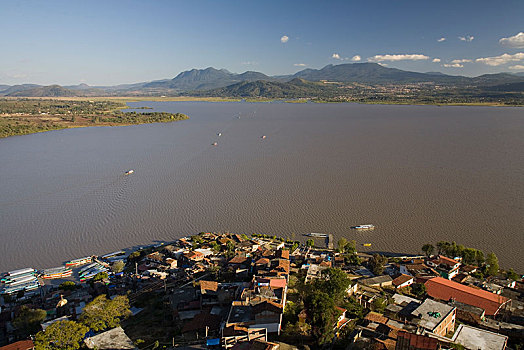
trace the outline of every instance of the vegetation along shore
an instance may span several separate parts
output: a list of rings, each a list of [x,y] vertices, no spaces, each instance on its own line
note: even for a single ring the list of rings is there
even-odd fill
[[[179,113],[151,112],[130,112],[124,113],[122,109],[128,108],[125,100],[91,99],[84,98],[68,99],[35,99],[23,98],[17,99],[5,98],[0,100],[0,137],[14,136],[67,128],[97,126],[116,126],[178,121],[188,119],[187,115]]]

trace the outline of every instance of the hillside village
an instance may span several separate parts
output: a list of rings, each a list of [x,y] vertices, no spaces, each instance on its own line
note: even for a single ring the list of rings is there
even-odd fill
[[[0,350],[65,348],[50,336],[57,329],[77,326],[80,337],[68,344],[67,348],[114,349],[319,349],[520,349],[524,343],[524,280],[514,273],[488,273],[490,266],[480,258],[446,256],[444,244],[437,245],[438,250],[425,246],[426,255],[388,257],[357,252],[355,242],[341,239],[335,249],[324,248],[322,242],[311,239],[305,243],[262,234],[201,233],[169,243],[87,259],[92,264],[73,267],[71,276],[45,279],[35,276],[39,288],[2,294],[0,315]],[[91,311],[102,304],[103,314]],[[10,281],[6,273],[4,285]],[[28,318],[40,312],[40,317]],[[90,276],[85,272],[94,269]]]

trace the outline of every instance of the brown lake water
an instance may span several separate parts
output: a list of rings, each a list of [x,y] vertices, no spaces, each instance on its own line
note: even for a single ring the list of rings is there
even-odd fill
[[[502,266],[524,269],[524,109],[513,108],[327,104],[165,102],[139,102],[130,106],[152,106],[154,110],[186,113],[192,119],[180,122],[134,126],[81,128],[0,139],[0,271],[31,266],[41,268],[56,266],[69,259],[164,241],[203,231],[227,231],[239,233],[272,233],[296,239],[309,232],[328,232],[356,240],[361,251],[391,251],[418,254],[423,243],[452,240],[464,245],[496,253]],[[375,231],[355,232],[349,226],[369,223],[377,225]],[[134,168],[134,174],[125,177],[123,172]],[[371,243],[372,247],[362,247],[362,243]]]

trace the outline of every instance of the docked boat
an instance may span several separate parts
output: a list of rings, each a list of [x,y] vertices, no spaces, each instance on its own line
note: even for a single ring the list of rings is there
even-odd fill
[[[364,243],[363,246],[366,247],[371,247],[371,243]]]
[[[71,267],[83,265],[92,262],[92,257],[83,257],[85,258],[81,258],[68,261],[65,265],[67,267]]]
[[[44,279],[54,279],[70,277],[72,274],[72,269],[65,267],[61,266],[61,267],[52,268],[43,270],[42,277]]]
[[[134,173],[134,169],[133,171],[132,169],[127,171],[126,170],[125,175],[129,175]]]
[[[309,234],[304,234],[304,236],[310,237],[327,238],[328,236],[327,234],[321,233],[307,233]]]
[[[4,283],[8,286],[13,286],[27,283],[37,281],[37,278],[33,275],[28,275],[24,276],[18,277],[4,281]]]
[[[351,227],[352,229],[361,230],[371,230],[375,228],[375,226],[371,224],[366,224],[364,225],[360,225]]]
[[[21,269],[8,272],[6,274],[7,277],[13,277],[19,275],[23,275],[31,273],[33,274],[36,273],[36,270],[32,268],[23,268],[25,269]]]
[[[0,288],[0,294],[13,294],[22,291],[28,292],[31,291],[38,289],[41,285],[36,281],[31,281],[25,283],[13,286],[9,286],[2,288]]]

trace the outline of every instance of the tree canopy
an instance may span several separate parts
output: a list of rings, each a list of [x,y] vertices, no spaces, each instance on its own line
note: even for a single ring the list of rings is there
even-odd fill
[[[93,301],[86,305],[80,318],[80,321],[91,329],[98,331],[104,330],[108,328],[113,328],[119,325],[121,320],[130,315],[129,306],[129,301],[127,296],[116,296],[113,300],[107,299],[105,295],[100,295],[93,300]]]
[[[35,337],[35,350],[75,350],[80,348],[80,343],[83,339],[85,335],[89,330],[87,327],[74,321],[64,320],[66,321],[58,321],[52,324],[43,332],[37,333]]]
[[[33,334],[41,330],[40,324],[44,321],[47,315],[46,311],[41,309],[32,309],[26,306],[22,306],[18,314],[13,321],[13,326],[25,334]]]

